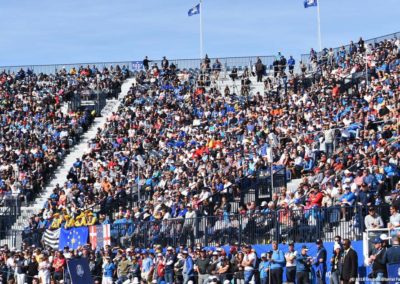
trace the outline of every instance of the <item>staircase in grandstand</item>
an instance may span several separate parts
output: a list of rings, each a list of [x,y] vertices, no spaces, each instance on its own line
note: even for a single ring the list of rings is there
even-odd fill
[[[44,189],[32,204],[28,206],[23,206],[19,208],[19,215],[9,231],[4,232],[2,240],[0,240],[0,245],[6,244],[10,247],[19,247],[22,241],[22,231],[26,226],[30,217],[41,209],[57,184],[63,185],[67,180],[67,175],[73,163],[87,151],[88,147],[88,142],[95,137],[98,128],[102,127],[110,114],[118,109],[120,102],[128,92],[134,81],[134,79],[128,79],[123,83],[121,91],[117,100],[116,99],[108,100],[106,105],[101,113],[101,117],[96,118],[89,130],[85,133],[80,142],[71,149],[70,153],[66,156],[62,165],[57,170],[55,176],[51,181]]]

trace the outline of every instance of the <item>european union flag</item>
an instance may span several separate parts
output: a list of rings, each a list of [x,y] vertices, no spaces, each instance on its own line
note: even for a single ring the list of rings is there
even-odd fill
[[[59,242],[59,249],[62,250],[67,246],[71,249],[76,249],[80,246],[87,244],[88,234],[88,228],[86,227],[79,227],[77,228],[73,228],[69,229],[61,228]]]
[[[200,4],[198,4],[192,8],[188,11],[188,16],[192,16],[198,14],[200,14]]]
[[[306,8],[315,6],[319,5],[317,3],[317,0],[304,0],[304,8]]]

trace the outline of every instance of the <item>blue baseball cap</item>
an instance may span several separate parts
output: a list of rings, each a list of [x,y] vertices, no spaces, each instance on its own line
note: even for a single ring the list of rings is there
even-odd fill
[[[372,242],[374,244],[380,243],[383,241],[379,238],[375,238]]]

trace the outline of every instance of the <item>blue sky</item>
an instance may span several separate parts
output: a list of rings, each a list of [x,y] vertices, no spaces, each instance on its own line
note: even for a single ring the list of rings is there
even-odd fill
[[[169,58],[197,58],[199,54],[199,16],[187,17],[187,10],[196,5],[199,0],[28,0],[9,1],[0,0],[0,23],[1,27],[0,66],[11,65],[137,60],[147,55],[153,59],[160,59],[164,54]],[[212,57],[259,55],[272,55],[280,51],[286,55],[292,54],[297,58],[312,47],[317,48],[317,8],[304,9],[302,0],[204,0],[203,10],[204,28],[204,50]],[[352,39],[357,40],[361,34],[365,39],[400,31],[399,0],[320,0],[322,40],[323,46],[332,47],[347,43]]]

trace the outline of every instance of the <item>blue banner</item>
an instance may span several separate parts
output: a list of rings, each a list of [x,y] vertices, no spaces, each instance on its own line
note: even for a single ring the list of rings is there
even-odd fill
[[[71,249],[76,249],[80,246],[87,244],[88,236],[88,227],[77,227],[79,228],[75,228],[67,229],[61,228],[59,242],[59,249],[62,250],[67,246]]]
[[[389,281],[386,283],[393,284],[400,284],[400,263],[394,263],[392,264],[388,264],[387,267],[388,277]]]
[[[88,262],[89,261],[85,258],[80,258],[78,259],[74,259],[70,260],[67,262],[68,270],[72,284],[81,284],[83,283],[88,284],[92,284],[94,283],[90,270]]]
[[[132,64],[132,71],[139,71],[143,70],[144,66],[143,68],[143,62],[141,61],[133,61]]]

